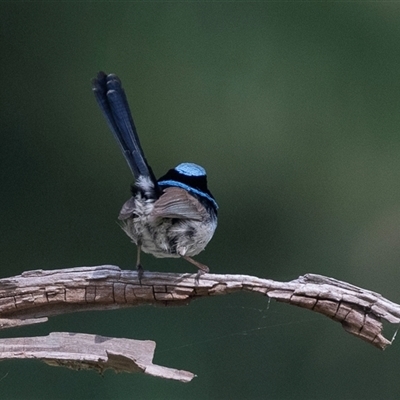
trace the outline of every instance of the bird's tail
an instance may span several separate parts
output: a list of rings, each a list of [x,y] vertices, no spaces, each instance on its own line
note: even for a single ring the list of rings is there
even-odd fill
[[[156,183],[155,177],[145,158],[132,117],[124,89],[122,88],[120,79],[116,75],[112,74],[107,75],[103,72],[99,72],[97,76],[92,82],[92,88],[98,103],[111,129],[121,148],[125,158],[136,180],[141,176],[150,178],[152,182]]]

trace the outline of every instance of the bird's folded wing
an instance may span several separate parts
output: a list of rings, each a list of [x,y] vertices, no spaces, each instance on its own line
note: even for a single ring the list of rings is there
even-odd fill
[[[164,192],[155,203],[154,208],[151,213],[151,217],[156,218],[166,218],[189,219],[202,221],[207,215],[207,211],[198,200],[189,194],[186,190],[175,187],[171,187],[164,189]]]
[[[123,205],[118,218],[119,220],[123,220],[127,219],[131,217],[135,214],[135,199],[132,197],[123,204],[125,205]]]

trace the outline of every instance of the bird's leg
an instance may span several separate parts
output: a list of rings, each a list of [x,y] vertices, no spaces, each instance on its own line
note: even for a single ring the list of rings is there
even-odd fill
[[[202,273],[207,273],[210,271],[208,267],[205,265],[199,262],[188,256],[182,256],[182,258],[183,258],[194,265],[199,269],[199,274]]]
[[[141,246],[141,242],[138,241],[137,248],[137,256],[136,267],[138,274],[138,279],[140,284],[141,284],[141,280],[143,276],[144,271],[142,266],[140,262]]]

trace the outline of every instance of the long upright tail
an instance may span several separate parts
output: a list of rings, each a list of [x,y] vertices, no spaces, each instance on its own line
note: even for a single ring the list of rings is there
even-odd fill
[[[112,74],[107,75],[101,71],[92,81],[92,88],[97,101],[111,129],[121,148],[125,158],[136,180],[140,176],[144,176],[148,177],[154,182],[156,182],[155,177],[145,158],[132,117],[124,89],[122,88],[120,79],[116,75]]]

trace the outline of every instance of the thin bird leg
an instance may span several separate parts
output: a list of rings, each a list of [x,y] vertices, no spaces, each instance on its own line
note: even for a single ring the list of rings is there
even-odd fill
[[[205,265],[195,260],[188,256],[182,256],[182,258],[183,258],[194,265],[199,269],[199,273],[200,271],[200,269],[203,273],[207,273],[210,271],[208,267]]]
[[[140,262],[141,246],[141,245],[139,242],[137,245],[137,255],[136,268],[138,272],[138,278],[140,283],[143,276],[144,271],[142,266]]]

